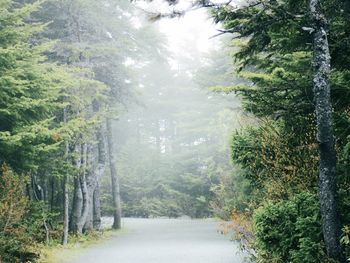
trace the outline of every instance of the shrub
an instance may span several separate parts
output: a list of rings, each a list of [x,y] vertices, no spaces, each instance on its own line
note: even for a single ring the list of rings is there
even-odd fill
[[[263,262],[276,262],[309,263],[324,262],[324,250],[322,236],[321,220],[318,200],[316,195],[308,192],[304,192],[294,196],[289,200],[285,200],[277,202],[267,202],[256,211],[254,215],[254,220],[256,239],[256,246],[258,258]]]
[[[25,180],[12,172],[5,164],[1,169],[0,184],[0,262],[11,262],[26,261],[35,256],[33,242],[32,238],[28,234],[25,227],[22,223],[23,218],[26,212],[28,201],[24,194]]]

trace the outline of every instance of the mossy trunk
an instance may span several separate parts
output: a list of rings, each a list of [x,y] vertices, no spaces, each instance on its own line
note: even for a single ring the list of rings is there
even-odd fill
[[[319,167],[319,191],[323,230],[323,234],[327,252],[329,257],[340,262],[345,262],[342,253],[340,242],[341,227],[336,198],[336,154],[334,146],[335,142],[334,134],[332,126],[332,109],[330,91],[330,71],[331,71],[329,46],[325,26],[325,19],[320,6],[320,0],[310,0],[310,9],[314,24],[313,40],[314,42],[314,57],[313,61],[315,69],[314,77],[313,81],[314,85],[314,94],[317,122],[317,140],[319,147],[320,162]]]

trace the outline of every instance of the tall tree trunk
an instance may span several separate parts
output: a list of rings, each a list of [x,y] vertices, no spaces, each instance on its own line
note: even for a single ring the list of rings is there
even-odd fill
[[[108,148],[109,162],[111,179],[112,185],[113,207],[113,213],[114,219],[113,226],[111,226],[115,229],[120,229],[121,227],[121,210],[120,191],[119,180],[115,164],[114,148],[113,139],[111,119],[107,118],[106,122],[107,126],[107,140]]]
[[[83,229],[84,233],[87,232],[92,231],[93,229],[93,193],[90,193],[90,189],[89,192],[89,196],[88,212]]]
[[[99,182],[96,186],[93,196],[93,204],[94,202],[93,209],[93,228],[97,230],[100,230],[101,228],[101,213],[100,196],[100,191]]]
[[[78,172],[74,179],[74,190],[73,203],[72,214],[70,222],[70,229],[73,233],[77,233],[78,231],[78,221],[81,216],[83,199],[80,182],[80,178],[81,160],[82,160],[81,155],[81,146],[82,145],[79,144],[75,145],[75,151],[74,149],[76,156],[75,165]]]
[[[68,177],[69,176],[65,175],[63,183],[64,200],[63,209],[63,231],[62,244],[63,246],[67,245],[68,241],[69,221],[69,196],[68,181]],[[65,147],[65,154],[64,158],[66,162],[68,159],[69,150],[69,146],[68,142],[66,142]],[[68,122],[67,121],[67,109],[65,108],[64,107],[63,118],[64,123]]]
[[[98,152],[96,148],[93,144],[88,144],[87,147],[87,151],[86,153],[87,157],[86,162],[86,167],[89,167],[86,172],[87,197],[88,202],[87,203],[87,214],[85,218],[84,226],[83,228],[84,232],[93,230],[93,194],[96,184],[96,175],[95,171],[97,164]]]
[[[87,145],[85,142],[82,146],[82,167],[81,172],[79,177],[79,181],[81,189],[82,197],[82,210],[81,215],[78,219],[77,224],[77,232],[78,234],[82,234],[84,225],[89,212],[89,209],[90,197],[87,185],[86,175],[87,157]]]
[[[66,246],[68,242],[69,228],[69,197],[68,180],[68,176],[65,176],[63,180],[64,201],[63,212],[63,228],[62,245],[65,246]]]
[[[53,212],[54,208],[55,191],[55,179],[53,176],[50,181],[51,181],[50,188],[50,211]],[[32,188],[33,190],[35,189],[33,188]]]
[[[79,179],[77,176],[74,180],[74,189],[73,204],[71,217],[70,222],[70,231],[76,234],[78,229],[77,224],[78,220],[81,216],[82,206],[83,199]]]
[[[93,195],[93,225],[94,229],[100,230],[101,226],[101,215],[100,194],[100,179],[104,173],[105,172],[106,162],[106,138],[105,133],[106,129],[104,124],[102,124],[98,132],[97,131],[98,149],[98,165],[95,171],[96,177],[96,183]]]
[[[345,262],[342,253],[340,242],[341,227],[336,198],[336,154],[334,146],[335,140],[332,125],[332,110],[330,92],[330,54],[327,36],[325,29],[325,19],[320,6],[320,0],[310,0],[310,9],[314,24],[313,40],[314,42],[314,57],[313,61],[315,69],[314,81],[314,95],[316,107],[317,127],[317,139],[319,147],[320,162],[319,169],[319,190],[324,239],[328,256],[333,259],[341,262]]]
[[[98,142],[97,147],[91,145],[89,148],[89,157],[90,155],[89,167],[91,167],[87,178],[87,182],[89,197],[89,213],[84,227],[84,231],[86,230],[98,229],[100,228],[96,222],[101,220],[100,210],[99,195],[99,188],[98,190],[100,180],[105,170],[106,162],[106,142],[104,132],[104,125],[101,125],[96,133],[96,141]]]

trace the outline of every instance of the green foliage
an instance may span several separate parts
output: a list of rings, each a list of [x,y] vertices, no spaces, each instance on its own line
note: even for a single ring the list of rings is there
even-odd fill
[[[232,138],[231,152],[233,161],[244,169],[246,178],[250,180],[251,184],[260,189],[260,194],[264,193],[264,196],[270,198],[284,198],[292,195],[295,189],[313,190],[317,185],[317,165],[318,159],[316,146],[313,141],[313,132],[305,134],[297,134],[288,130],[283,122],[262,121],[258,127],[249,127],[235,133]]]
[[[268,201],[255,211],[254,216],[256,243],[256,247],[260,262],[306,262],[310,263],[319,262],[323,262],[324,254],[324,248],[322,244],[322,234],[318,199],[316,195],[305,192],[295,195],[292,199],[283,201],[274,202]]]
[[[259,120],[251,127],[245,128],[232,136],[232,161],[243,168],[243,176],[250,181],[254,195],[249,206],[255,212],[257,260],[265,262],[324,262],[323,241],[319,222],[313,217],[307,218],[304,213],[316,216],[317,199],[304,196],[312,211],[308,211],[300,200],[305,192],[317,194],[317,185],[318,157],[316,141],[315,122],[312,87],[313,69],[311,64],[312,46],[312,35],[306,29],[312,25],[308,1],[281,0],[283,1],[266,0],[243,4],[235,9],[231,4],[213,8],[212,14],[215,21],[222,23],[225,29],[239,39],[240,49],[234,53],[235,60],[240,66],[238,73],[245,81],[224,87],[216,86],[215,91],[230,93],[235,91],[242,99],[242,104],[246,112],[252,113]],[[349,4],[342,1],[322,1],[322,8],[327,19],[327,32],[330,44],[332,65],[331,85],[334,127],[336,137],[338,158],[337,175],[339,188],[338,192],[343,223],[348,226],[349,219],[349,163],[348,159],[349,127],[349,81],[348,68],[350,56],[349,41],[342,41],[350,36],[347,24],[350,20],[349,12]]]
[[[57,100],[60,89],[56,67],[42,62],[45,58],[41,54],[48,49],[48,45],[33,45],[29,43],[30,39],[36,33],[42,29],[42,25],[25,23],[24,21],[37,7],[39,2],[32,5],[17,5],[12,1],[6,1],[2,6],[1,10],[4,14],[2,17],[2,23],[3,27],[0,28],[0,33],[5,41],[0,42],[1,54],[0,69],[1,73],[0,82],[0,94],[1,98],[0,107],[0,163],[6,162],[17,171],[22,172],[27,169],[37,169],[36,157],[42,153],[46,146],[56,144],[52,137],[52,131],[51,126],[53,122],[54,113],[59,107]]]
[[[23,220],[26,212],[28,201],[24,194],[26,180],[15,174],[5,165],[3,165],[1,170],[0,179],[0,261],[5,263],[18,262],[21,260],[29,260],[36,256],[34,240],[28,232]]]
[[[29,202],[24,216],[23,223],[26,227],[27,232],[36,242],[41,243],[48,243],[55,239],[60,238],[60,234],[59,230],[61,230],[57,223],[57,216],[61,213],[55,213],[50,211],[44,201],[39,201],[33,202]]]
[[[340,241],[343,246],[345,250],[345,254],[348,262],[350,259],[350,229],[348,225],[344,225],[342,229],[342,234],[341,239]]]
[[[257,256],[263,262],[324,262],[324,255],[316,194],[318,158],[315,141],[315,121],[312,91],[311,35],[305,28],[311,24],[307,0],[266,0],[236,8],[228,4],[212,9],[213,18],[240,39],[240,49],[235,51],[234,57],[239,65],[237,78],[232,78],[226,52],[220,49],[202,61],[195,59],[197,51],[181,61],[184,70],[171,71],[168,61],[169,55],[162,37],[149,25],[139,30],[134,27],[128,1],[57,0],[43,1],[15,1],[3,0],[0,4],[0,164],[7,163],[13,170],[3,165],[0,180],[0,261],[9,262],[32,260],[36,257],[36,244],[50,241],[50,237],[59,238],[61,215],[54,212],[62,210],[62,182],[64,178],[73,179],[80,171],[74,166],[77,157],[73,147],[88,142],[95,146],[95,130],[101,127],[105,117],[119,113],[136,96],[132,87],[140,86],[138,91],[145,99],[139,103],[147,105],[118,122],[118,169],[121,179],[124,214],[128,216],[180,216],[203,217],[215,214],[226,219],[230,217],[232,211],[245,214],[245,219],[254,213]],[[345,1],[326,1],[322,3],[328,22],[328,31],[332,60],[332,94],[334,126],[337,141],[340,209],[344,226],[342,240],[348,254],[350,212],[350,113],[350,77],[349,4]],[[238,126],[233,107],[238,107],[238,100],[225,101],[233,91],[240,96],[244,110],[259,119],[252,121],[253,125],[234,134],[231,143],[231,158],[236,166],[233,171],[228,161],[227,135],[234,126]],[[112,200],[108,183],[103,182],[103,214],[110,214]],[[228,93],[224,95],[199,95],[198,87]],[[26,180],[24,174],[28,174],[31,180],[26,189],[31,200],[23,197]],[[207,65],[195,72],[190,68],[199,64]],[[134,62],[132,67],[125,66],[127,58]],[[126,135],[121,132],[124,128],[131,133]]]
[[[18,175],[11,171],[8,166],[3,165],[1,170],[0,183],[0,261],[5,263],[20,262],[28,262],[36,259],[39,255],[40,249],[38,245],[40,243],[48,242],[50,227],[56,214],[51,213],[47,210],[47,206],[42,202],[33,202],[29,201],[25,194],[25,190],[27,185],[27,178]]]
[[[234,171],[223,174],[220,179],[220,183],[216,184],[211,187],[211,191],[213,192],[215,197],[210,201],[210,206],[213,211],[215,215],[222,219],[227,220],[231,219],[232,212],[243,213],[249,211],[251,202],[254,198],[253,188],[250,181],[246,177],[246,175],[244,171],[238,167],[234,167]]]
[[[126,25],[130,28],[130,19],[125,20],[114,13],[115,9],[122,14],[128,7],[130,2],[119,3],[108,1],[116,8],[108,8],[106,2],[102,5],[94,1],[4,1],[0,2],[0,73],[0,164],[6,163],[21,177],[28,175],[30,181],[26,187],[26,192],[20,195],[27,195],[30,200],[18,213],[14,227],[16,233],[11,237],[5,233],[0,254],[4,262],[14,262],[22,257],[32,257],[37,252],[32,249],[38,244],[61,239],[62,224],[62,183],[64,178],[68,178],[68,185],[80,171],[75,167],[76,155],[73,148],[77,144],[84,143],[97,144],[94,140],[96,131],[106,119],[108,103],[113,106],[120,104],[114,102],[125,97],[120,95],[119,89],[130,88],[124,81],[128,74],[123,64],[128,48],[124,48],[125,54],[121,54],[119,48],[124,46],[128,40],[130,45],[130,37],[124,37],[124,43],[117,42],[106,35],[108,30],[119,39],[119,32],[126,29]],[[2,211],[4,215],[13,216],[10,211]],[[69,196],[72,192],[71,184],[68,186]],[[124,5],[125,10],[116,9]],[[130,48],[135,49],[134,41]]]
[[[165,200],[161,200],[156,197],[154,198],[150,198],[144,197],[132,207],[124,206],[124,212],[126,216],[133,216],[146,218],[159,217],[178,217],[182,215],[182,210],[177,203],[176,199],[171,200],[167,199]]]

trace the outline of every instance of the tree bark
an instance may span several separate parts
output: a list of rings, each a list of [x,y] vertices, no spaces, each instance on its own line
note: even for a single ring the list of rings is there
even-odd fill
[[[68,242],[69,228],[69,199],[68,180],[68,176],[65,176],[63,180],[64,201],[63,212],[63,230],[62,245],[65,246],[66,246]]]
[[[93,194],[90,194],[90,189],[89,191],[89,196],[88,212],[83,229],[83,233],[88,232],[93,230]]]
[[[91,145],[89,152],[90,159],[89,166],[91,167],[87,179],[87,184],[89,196],[89,213],[83,230],[91,230],[94,228],[100,229],[98,225],[96,228],[97,223],[94,221],[100,221],[101,219],[100,211],[99,196],[99,183],[101,178],[104,173],[106,164],[106,142],[104,132],[105,130],[104,125],[101,125],[96,133],[96,141],[98,142],[97,147]]]
[[[100,194],[100,180],[105,171],[106,163],[106,146],[105,125],[102,124],[97,134],[98,144],[98,165],[95,171],[96,177],[96,183],[93,195],[93,225],[94,229],[100,230],[101,228],[101,215]]]
[[[68,180],[68,175],[65,175],[63,182],[64,201],[63,202],[63,230],[62,245],[65,246],[67,245],[68,241],[69,221],[69,199]],[[68,142],[66,142],[65,147],[65,154],[64,158],[67,162],[68,158],[69,150],[69,146]],[[65,108],[64,107],[63,118],[64,123],[68,122],[67,121],[67,109]]]
[[[99,182],[96,186],[93,196],[93,204],[94,202],[93,209],[93,228],[97,230],[100,230],[101,228],[101,213],[100,196],[100,191]]]
[[[53,177],[51,178],[50,191],[50,211],[53,212],[54,208],[55,191],[55,178]],[[33,184],[32,183],[32,188],[34,192],[35,190]]]
[[[327,36],[325,29],[326,22],[320,6],[320,0],[310,0],[310,10],[314,25],[313,37],[314,45],[314,55],[313,62],[315,70],[313,83],[317,122],[317,139],[319,147],[320,162],[319,167],[319,191],[321,212],[322,220],[323,234],[327,252],[329,257],[340,262],[345,262],[340,243],[341,225],[337,206],[336,193],[336,154],[334,146],[335,142],[334,134],[332,126],[332,109],[330,93],[330,73],[331,69],[330,62],[330,54]]]
[[[84,232],[93,230],[93,204],[92,202],[94,189],[96,185],[96,176],[95,171],[97,164],[98,152],[96,149],[95,145],[91,144],[87,144],[86,161],[86,167],[90,167],[86,169],[86,176],[85,181],[86,179],[87,193],[87,214],[85,218],[84,219],[84,223],[83,230]]]
[[[114,148],[111,119],[107,118],[106,122],[107,126],[107,139],[108,149],[109,161],[111,180],[112,185],[113,207],[113,215],[114,219],[113,226],[111,226],[115,229],[120,229],[121,227],[121,211],[120,190],[119,179],[118,177],[116,168],[115,163]]]
[[[80,182],[80,178],[81,160],[82,160],[81,155],[81,146],[82,145],[79,144],[75,145],[75,151],[74,149],[76,156],[75,165],[78,171],[78,172],[74,179],[74,190],[73,203],[72,214],[70,222],[70,229],[73,233],[77,233],[78,231],[78,221],[81,216],[83,199]]]
[[[78,219],[77,224],[77,232],[78,234],[82,234],[84,225],[86,221],[86,220],[89,210],[90,194],[89,196],[86,178],[86,174],[87,156],[87,145],[85,142],[82,146],[82,166],[79,178],[80,188],[81,186],[82,200],[82,210],[81,215]]]

